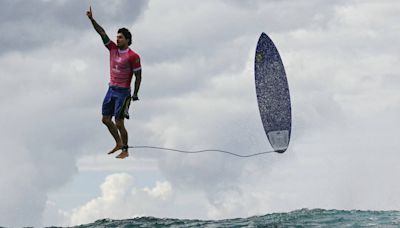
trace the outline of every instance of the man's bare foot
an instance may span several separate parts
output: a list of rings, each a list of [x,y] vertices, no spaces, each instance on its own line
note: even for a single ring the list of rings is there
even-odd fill
[[[122,149],[123,146],[121,145],[117,145],[109,152],[108,153],[108,154],[112,154],[117,151],[121,149]]]
[[[127,150],[123,150],[117,157],[116,155],[116,158],[121,159],[123,159],[129,156],[129,154]]]

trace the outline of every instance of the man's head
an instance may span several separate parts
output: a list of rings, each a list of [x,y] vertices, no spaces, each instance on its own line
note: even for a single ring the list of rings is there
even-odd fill
[[[132,41],[132,36],[128,29],[124,28],[120,28],[117,33],[117,46],[120,48],[126,48],[131,45]]]

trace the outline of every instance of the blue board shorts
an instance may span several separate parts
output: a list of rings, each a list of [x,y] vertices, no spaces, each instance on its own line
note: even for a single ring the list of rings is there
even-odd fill
[[[125,118],[129,119],[129,113],[128,113],[131,97],[131,92],[130,88],[124,88],[112,86],[109,86],[109,88],[107,92],[103,101],[102,108],[102,115],[105,116],[114,116],[116,120],[117,119],[121,119]]]

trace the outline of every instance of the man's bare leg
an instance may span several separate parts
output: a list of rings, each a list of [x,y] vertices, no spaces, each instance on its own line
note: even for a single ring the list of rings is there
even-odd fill
[[[121,149],[122,149],[123,143],[117,128],[116,125],[117,124],[114,124],[112,120],[112,116],[103,116],[102,121],[107,127],[109,131],[115,140],[116,144],[116,146],[107,154],[111,154]]]
[[[121,137],[122,145],[122,151],[116,158],[124,159],[125,158],[129,156],[128,149],[128,133],[124,125],[124,119],[116,119],[116,127],[118,130]]]

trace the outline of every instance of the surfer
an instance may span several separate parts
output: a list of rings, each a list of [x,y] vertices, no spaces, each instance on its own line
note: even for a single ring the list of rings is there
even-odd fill
[[[117,151],[122,150],[120,154],[116,158],[124,159],[129,156],[128,149],[128,133],[124,125],[124,120],[125,118],[129,119],[128,111],[130,102],[133,101],[139,100],[138,95],[141,82],[141,71],[140,56],[132,50],[129,47],[132,41],[132,36],[128,29],[124,28],[120,28],[117,33],[116,44],[110,40],[104,29],[94,20],[91,7],[86,13],[96,31],[101,37],[104,44],[110,53],[110,78],[109,87],[102,104],[102,121],[107,127],[109,131],[115,140],[116,146],[107,154],[112,154]],[[133,93],[131,97],[131,82],[133,74],[135,75],[135,81]],[[116,122],[113,122],[112,118],[113,116]]]

